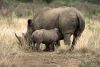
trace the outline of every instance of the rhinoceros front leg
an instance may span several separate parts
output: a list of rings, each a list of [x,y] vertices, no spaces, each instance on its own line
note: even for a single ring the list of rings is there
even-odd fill
[[[35,44],[36,43],[32,43],[32,47],[31,45],[33,51],[36,51]]]
[[[40,51],[40,43],[36,43],[36,50],[39,51]]]

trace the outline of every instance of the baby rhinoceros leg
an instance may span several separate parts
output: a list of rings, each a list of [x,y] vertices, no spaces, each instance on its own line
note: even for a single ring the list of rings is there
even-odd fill
[[[36,49],[37,51],[41,51],[40,48],[40,43],[38,41],[36,44]]]
[[[54,41],[53,43],[49,44],[50,48],[50,51],[55,51],[55,45],[54,47],[55,43]]]
[[[36,51],[35,44],[36,43],[32,43],[32,50],[35,51]]]

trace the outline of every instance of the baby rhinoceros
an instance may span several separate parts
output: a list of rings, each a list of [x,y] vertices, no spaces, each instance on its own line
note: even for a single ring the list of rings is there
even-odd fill
[[[44,29],[37,30],[32,33],[32,39],[35,46],[36,44],[36,50],[39,51],[40,51],[40,47],[39,49],[40,46],[40,43],[42,43],[46,45],[49,45],[50,51],[54,51],[55,50],[54,46],[59,39],[59,35],[58,37],[59,30],[56,28],[52,29],[48,30]]]

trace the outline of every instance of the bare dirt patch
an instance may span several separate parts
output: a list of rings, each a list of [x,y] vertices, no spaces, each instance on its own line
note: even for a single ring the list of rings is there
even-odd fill
[[[79,53],[75,53],[77,54],[73,53],[72,54],[70,53],[62,54],[58,54],[55,52],[39,52],[25,53],[20,52],[20,53],[13,54],[8,56],[6,56],[6,58],[0,65],[0,67],[99,67],[100,65],[100,54],[97,54],[92,56],[92,54],[84,53],[85,54]]]
[[[14,66],[17,67],[76,67],[82,62],[80,60],[72,58],[69,58],[62,55],[55,54],[55,52],[33,52],[33,53],[19,54],[7,56],[6,60],[0,65],[2,65],[3,63],[4,67],[8,66],[9,67],[13,66],[12,67]]]

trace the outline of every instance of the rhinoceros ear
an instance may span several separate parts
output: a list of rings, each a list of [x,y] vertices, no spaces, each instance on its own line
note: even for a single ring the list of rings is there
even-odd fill
[[[28,26],[31,26],[32,24],[32,19],[28,19]]]

